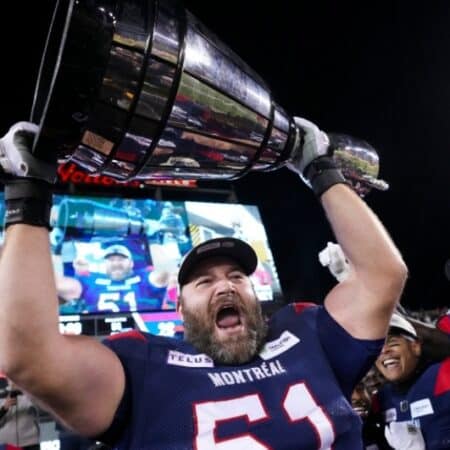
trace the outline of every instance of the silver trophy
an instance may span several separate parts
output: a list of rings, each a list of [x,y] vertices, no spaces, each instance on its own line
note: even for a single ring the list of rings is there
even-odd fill
[[[73,161],[88,173],[107,175],[117,180],[209,179],[232,180],[241,177],[250,171],[270,171],[280,168],[301,149],[302,132],[292,118],[273,99],[269,88],[253,70],[191,14],[176,1],[165,0],[59,0],[55,8],[35,90],[31,121],[39,125],[40,132],[36,138],[34,152],[55,152],[61,162]],[[330,153],[339,163],[347,179],[362,196],[372,188],[387,189],[387,184],[378,179],[379,163],[377,152],[367,143],[345,135],[330,135]]]

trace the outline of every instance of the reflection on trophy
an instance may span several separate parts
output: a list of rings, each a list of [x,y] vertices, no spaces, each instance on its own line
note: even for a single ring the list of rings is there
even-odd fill
[[[61,162],[73,161],[89,173],[107,175],[119,180],[178,179],[236,179],[251,171],[268,171],[280,168],[301,149],[302,133],[293,120],[273,99],[269,89],[259,76],[176,1],[136,0],[73,0],[57,3],[41,65],[30,121],[40,124],[40,133],[36,141],[35,152],[56,152]],[[387,189],[387,185],[377,178],[379,167],[378,155],[370,145],[347,136],[331,136],[330,154],[338,160],[346,177],[363,196],[371,188]]]

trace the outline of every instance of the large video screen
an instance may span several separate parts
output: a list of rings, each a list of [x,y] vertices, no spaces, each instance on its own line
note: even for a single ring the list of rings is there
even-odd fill
[[[255,205],[184,201],[159,201],[151,199],[55,195],[51,216],[50,240],[57,284],[61,315],[78,315],[168,311],[175,311],[177,306],[177,271],[183,256],[195,245],[209,239],[222,236],[233,236],[245,240],[255,249],[259,261],[257,269],[252,276],[255,291],[260,301],[265,302],[280,299],[282,294],[276,269],[264,227],[258,209]]]

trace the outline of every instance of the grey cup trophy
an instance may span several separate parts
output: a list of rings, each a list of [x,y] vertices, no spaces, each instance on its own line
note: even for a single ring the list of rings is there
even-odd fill
[[[72,161],[89,173],[107,175],[118,180],[202,179],[231,180],[241,177],[250,171],[268,171],[280,168],[301,148],[302,133],[288,114],[273,99],[269,88],[251,68],[207,29],[177,1],[133,0],[60,0],[56,5],[36,86],[31,121],[40,125],[40,132],[35,143],[35,152],[55,152],[62,162]],[[340,164],[348,181],[363,195],[373,187],[386,190],[387,184],[378,179],[379,164],[377,152],[368,143],[343,135],[329,135],[331,143],[329,152]]]

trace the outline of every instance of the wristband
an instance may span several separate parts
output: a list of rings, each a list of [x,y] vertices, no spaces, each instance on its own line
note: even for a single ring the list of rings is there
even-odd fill
[[[5,186],[5,221],[4,225],[5,229],[9,226],[15,224],[26,224],[36,226],[45,227],[51,230],[50,221],[50,215],[52,204],[52,193],[51,186],[46,182],[40,180],[23,178],[9,181]]]
[[[319,197],[333,185],[343,183],[348,184],[340,169],[336,165],[332,158],[327,156],[323,156],[312,161],[307,168],[305,172],[305,176],[317,197]]]

